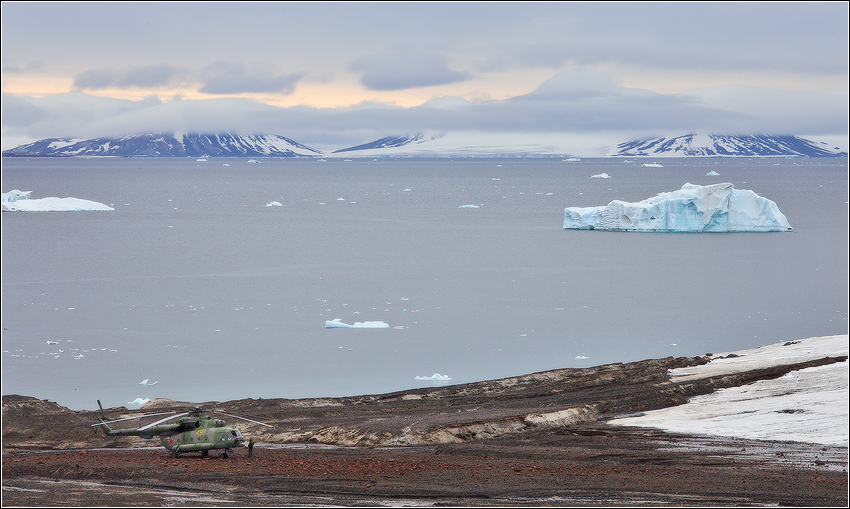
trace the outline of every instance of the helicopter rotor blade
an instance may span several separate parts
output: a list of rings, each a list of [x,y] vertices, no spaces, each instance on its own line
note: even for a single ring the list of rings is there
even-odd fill
[[[96,423],[91,426],[99,426],[103,424],[107,424],[129,420],[161,415],[170,414],[174,414],[173,410],[172,412],[166,412],[160,413],[148,414],[137,416],[111,420],[106,418],[106,422]]]
[[[154,422],[140,428],[139,427],[137,431],[141,431],[152,427],[167,421],[174,418],[181,417],[185,415],[188,415],[188,413],[182,413],[184,414],[180,414],[172,415],[163,419]]]
[[[249,419],[242,417],[225,413],[221,412],[215,412],[229,417],[231,417],[240,419],[264,426],[269,427],[273,427],[273,426],[263,423]]]

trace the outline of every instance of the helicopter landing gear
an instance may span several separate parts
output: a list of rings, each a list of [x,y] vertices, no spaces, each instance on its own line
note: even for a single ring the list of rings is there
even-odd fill
[[[174,458],[179,458],[179,453],[178,451],[174,451],[171,453],[171,457]]]
[[[227,452],[224,452],[220,453],[220,458],[224,459],[228,457]]]
[[[209,456],[209,450],[203,450],[201,453],[202,456],[205,457]]]

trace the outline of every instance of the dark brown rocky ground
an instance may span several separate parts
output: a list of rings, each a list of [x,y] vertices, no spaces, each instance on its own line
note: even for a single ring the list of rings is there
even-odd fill
[[[258,442],[253,459],[242,450],[227,459],[189,455],[173,458],[156,441],[130,437],[110,438],[91,432],[97,412],[73,412],[46,401],[19,396],[3,396],[3,506],[136,506],[159,505],[201,506],[362,505],[736,505],[848,506],[847,449],[802,444],[673,435],[650,429],[609,426],[605,421],[616,416],[683,403],[689,396],[782,375],[793,369],[843,360],[834,358],[677,384],[669,381],[667,369],[708,362],[706,357],[661,359],[583,369],[564,369],[493,381],[349,398],[247,400],[201,403],[206,412],[218,410],[272,424],[273,429],[239,421],[239,428]],[[107,408],[110,418],[169,409],[184,411],[195,404],[161,400],[145,405],[144,412]]]

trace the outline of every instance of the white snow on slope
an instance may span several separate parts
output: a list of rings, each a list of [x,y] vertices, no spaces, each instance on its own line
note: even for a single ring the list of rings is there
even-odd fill
[[[722,389],[710,394],[691,398],[687,404],[646,412],[640,415],[610,420],[610,424],[659,428],[669,432],[723,436],[764,440],[794,441],[847,447],[850,413],[848,409],[848,361],[793,371],[775,380],[764,380],[738,387]],[[848,356],[848,335],[813,338],[771,345],[749,350],[719,354],[707,365],[670,370],[671,381],[678,382],[735,373],[773,366],[786,365],[827,357]]]

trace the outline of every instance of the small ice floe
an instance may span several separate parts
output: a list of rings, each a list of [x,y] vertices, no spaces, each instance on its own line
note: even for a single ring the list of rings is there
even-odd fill
[[[579,162],[580,160],[581,159],[576,157],[572,157],[570,158],[564,159],[563,162]]]
[[[149,379],[145,379],[139,383],[139,385],[143,385],[152,386],[158,384],[158,381],[152,382],[154,383],[149,383]]]
[[[607,179],[612,178],[606,173],[599,173],[601,174],[592,175],[590,178],[605,179]]]
[[[56,341],[47,340],[49,341],[45,342],[49,345],[56,345],[59,343]]]
[[[458,207],[460,208],[476,209],[480,206],[472,204],[466,204],[468,205],[462,205]]]
[[[576,356],[575,359],[580,360],[585,360],[589,359],[589,357],[583,354]]]
[[[30,199],[31,191],[12,190],[6,193],[2,193],[2,211],[42,212],[65,211],[112,211],[115,209],[102,203],[72,197],[62,198],[52,197],[37,199]]]
[[[251,159],[246,162],[248,163],[260,163],[260,161],[253,159]]]
[[[205,158],[200,158],[196,159],[196,162],[205,162],[208,160]]]
[[[73,358],[76,359],[80,359],[84,358],[84,355],[82,354],[77,354],[79,355],[74,355]]]
[[[416,376],[414,380],[435,381],[448,381],[453,379],[446,375],[442,375],[438,373],[434,373],[431,377]]]
[[[282,205],[283,204],[277,201],[273,201],[266,204],[266,207],[281,207]]]
[[[229,167],[231,165],[227,163],[225,163],[221,166],[225,167]]]
[[[712,170],[705,175],[708,176],[719,176],[719,172],[718,174],[717,172]]]
[[[138,405],[140,406],[145,404],[151,400],[148,398],[137,398],[134,400],[127,403],[133,405]]]
[[[355,324],[347,324],[342,322],[338,317],[337,319],[326,321],[325,328],[389,328],[390,326],[386,323],[382,321],[353,322]]]
[[[659,168],[663,167],[663,165],[659,163],[655,162],[657,163],[645,163],[640,166],[645,167]]]

